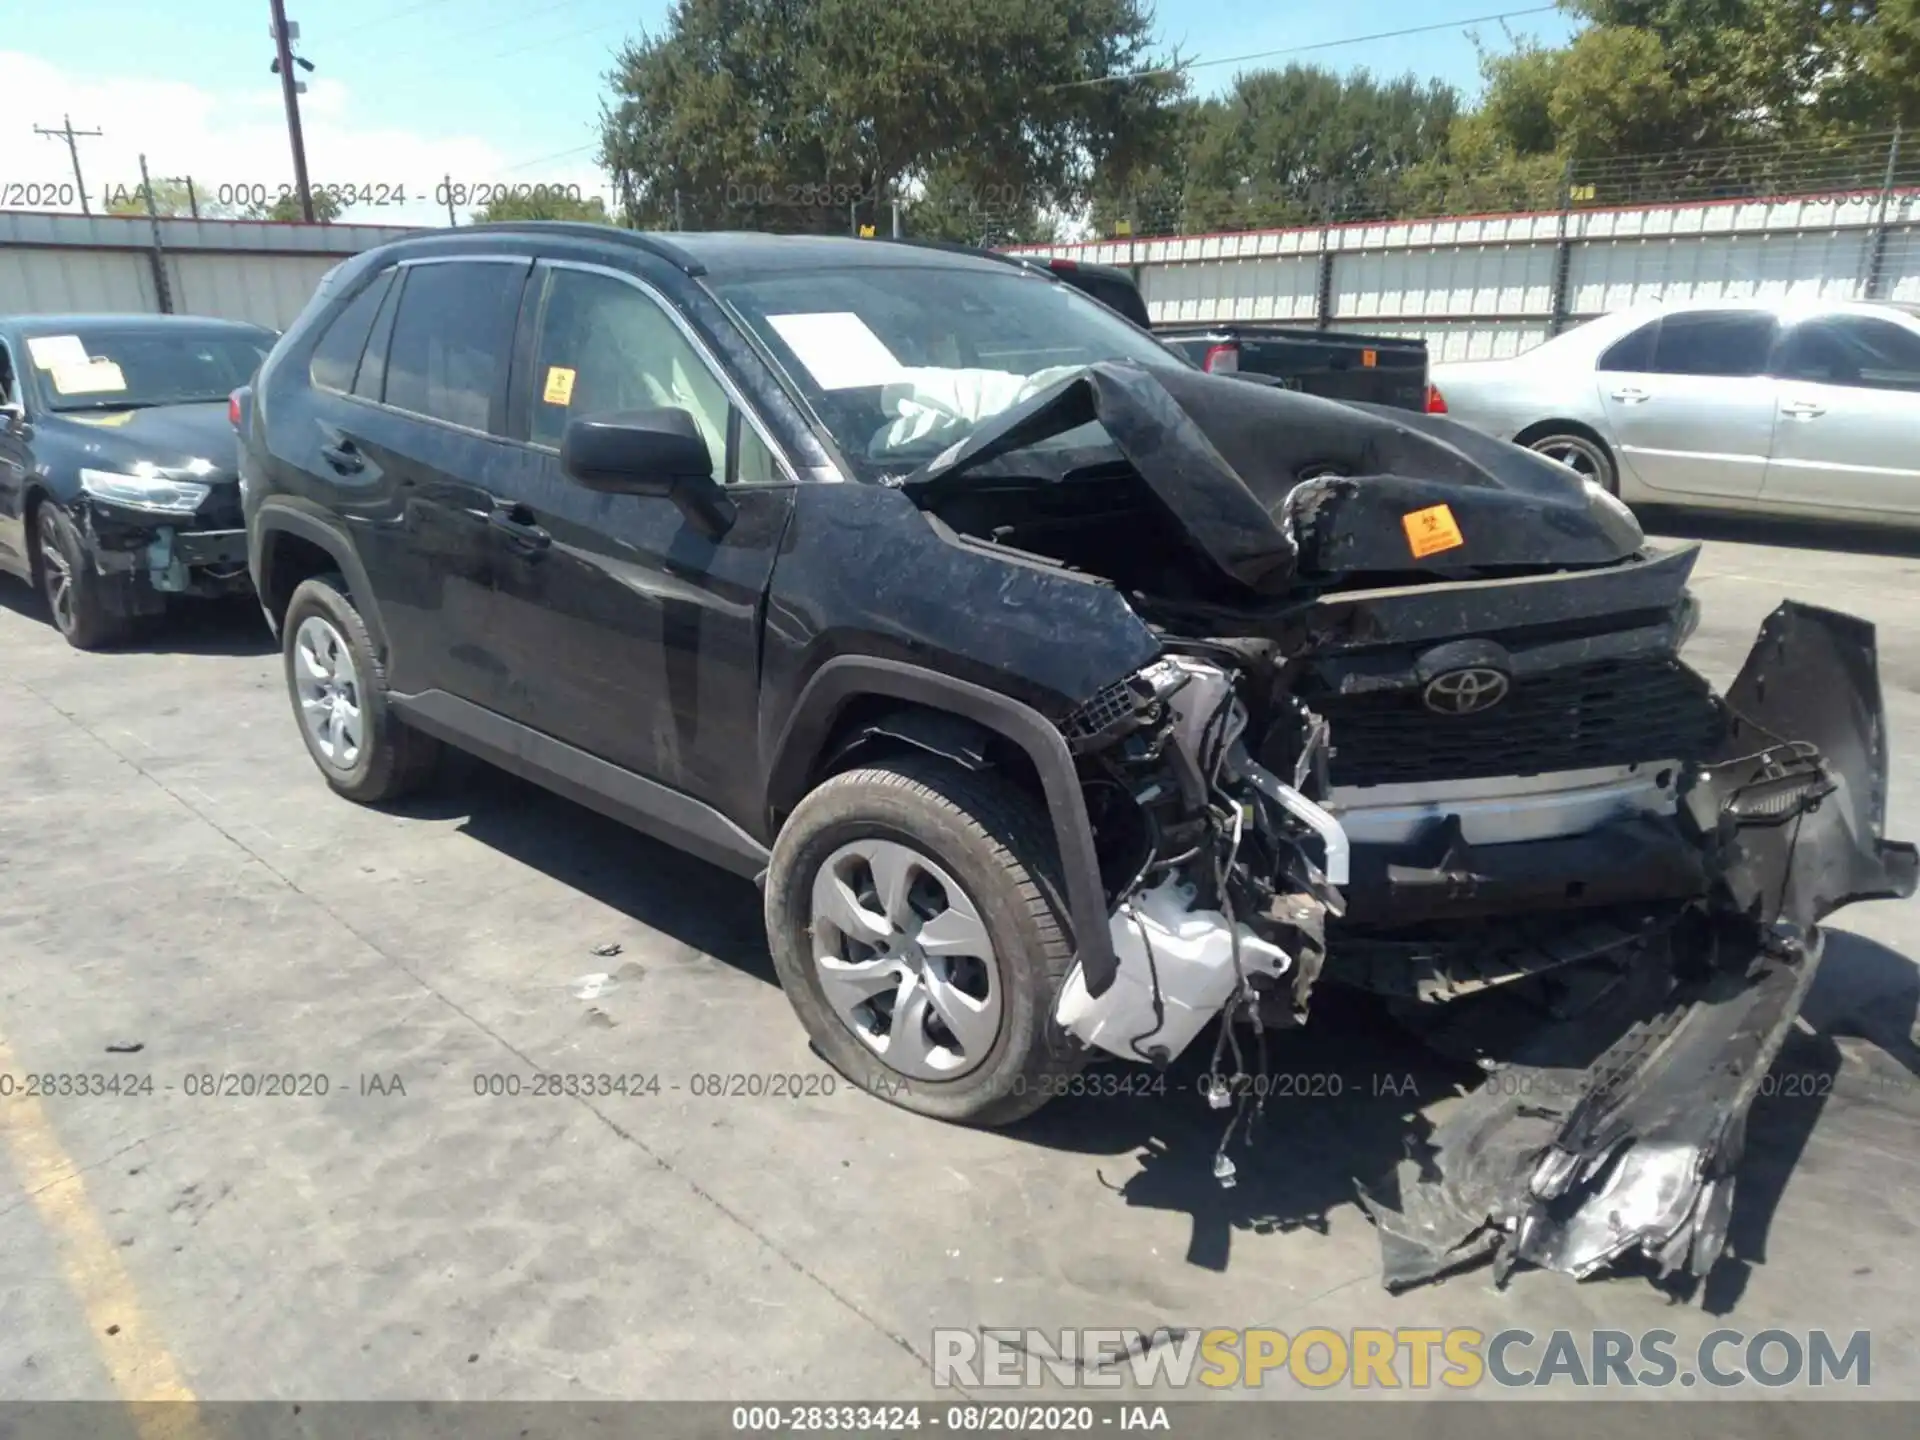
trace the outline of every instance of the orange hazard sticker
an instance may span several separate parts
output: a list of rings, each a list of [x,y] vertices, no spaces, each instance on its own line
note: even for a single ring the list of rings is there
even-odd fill
[[[1464,538],[1449,505],[1441,504],[1403,515],[1403,524],[1413,556],[1421,558],[1464,545]]]
[[[1372,349],[1362,349],[1362,368],[1376,368],[1378,360],[1377,351]]]

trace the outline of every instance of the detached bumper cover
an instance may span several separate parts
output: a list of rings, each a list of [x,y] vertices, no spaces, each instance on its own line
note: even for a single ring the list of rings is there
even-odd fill
[[[1707,1273],[1723,1252],[1748,1113],[1813,980],[1822,954],[1817,922],[1852,900],[1910,897],[1916,885],[1916,850],[1882,838],[1889,758],[1871,626],[1852,617],[1789,602],[1771,615],[1726,700],[1732,720],[1723,754],[1694,774],[1683,813],[1710,882],[1709,895],[1663,933],[1616,955],[1588,1009],[1526,1035],[1487,1084],[1463,1101],[1393,1174],[1359,1196],[1381,1234],[1384,1283],[1395,1291],[1492,1257],[1502,1278],[1521,1260],[1582,1277],[1637,1249],[1667,1272]]]

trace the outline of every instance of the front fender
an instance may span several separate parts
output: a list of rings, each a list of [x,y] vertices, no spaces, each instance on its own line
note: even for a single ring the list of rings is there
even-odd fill
[[[1071,753],[1058,727],[1035,709],[985,687],[901,662],[873,657],[845,656],[829,660],[814,673],[795,703],[778,742],[770,775],[767,832],[772,835],[776,819],[798,801],[841,716],[856,699],[878,696],[944,712],[997,733],[1021,748],[1031,761],[1041,781],[1060,859],[1077,954],[1090,993],[1097,996],[1110,987],[1117,970],[1092,828]]]

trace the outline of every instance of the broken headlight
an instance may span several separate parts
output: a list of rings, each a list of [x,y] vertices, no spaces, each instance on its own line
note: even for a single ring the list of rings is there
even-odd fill
[[[127,509],[160,515],[185,517],[194,514],[210,492],[210,486],[202,482],[170,478],[156,472],[126,473],[83,468],[79,472],[82,489],[90,497]]]

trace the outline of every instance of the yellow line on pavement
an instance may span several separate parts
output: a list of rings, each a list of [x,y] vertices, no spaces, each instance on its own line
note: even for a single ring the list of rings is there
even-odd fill
[[[170,1440],[198,1433],[197,1409],[175,1361],[141,1311],[132,1282],[89,1199],[77,1164],[64,1152],[40,1100],[17,1092],[0,1100],[0,1133],[22,1188],[33,1203],[54,1244],[66,1283],[79,1303],[91,1329],[93,1341],[120,1397],[127,1402],[187,1402],[135,1405],[129,1413],[142,1440]],[[25,1077],[4,1037],[0,1036],[0,1074]]]

